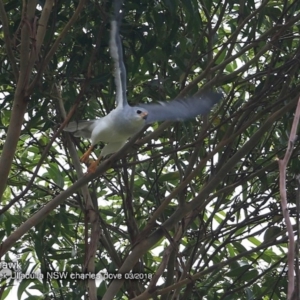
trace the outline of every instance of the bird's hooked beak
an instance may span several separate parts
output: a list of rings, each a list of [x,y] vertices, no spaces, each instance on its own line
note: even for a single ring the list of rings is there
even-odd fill
[[[140,115],[141,118],[143,119],[147,119],[148,113],[146,112],[142,112]]]

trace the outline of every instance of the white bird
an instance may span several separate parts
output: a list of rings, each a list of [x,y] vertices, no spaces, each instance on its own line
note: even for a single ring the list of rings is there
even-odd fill
[[[213,92],[208,92],[199,97],[192,97],[183,99],[179,99],[168,102],[160,102],[160,104],[140,104],[137,106],[130,106],[127,101],[126,92],[126,72],[123,60],[122,46],[119,33],[119,29],[121,18],[121,9],[122,1],[116,1],[115,8],[115,18],[111,21],[110,42],[110,52],[114,62],[115,69],[114,73],[116,88],[116,108],[104,117],[96,120],[87,121],[71,122],[64,128],[64,131],[73,132],[75,136],[87,138],[91,139],[91,145],[79,160],[86,163],[95,145],[100,141],[107,143],[97,160],[91,163],[88,169],[88,173],[95,172],[98,164],[102,158],[121,149],[129,138],[139,132],[146,125],[158,121],[163,121],[167,120],[179,121],[193,118],[200,114],[205,115],[211,110],[212,106],[220,100],[223,95]]]

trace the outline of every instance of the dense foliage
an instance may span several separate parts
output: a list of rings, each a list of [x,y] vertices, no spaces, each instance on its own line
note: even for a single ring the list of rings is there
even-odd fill
[[[2,262],[17,261],[23,273],[62,271],[73,273],[124,273],[147,274],[147,278],[136,280],[105,280],[94,283],[68,277],[63,280],[51,278],[24,280],[18,284],[18,296],[24,299],[80,299],[87,294],[92,299],[127,299],[285,299],[287,292],[287,236],[281,210],[278,179],[279,173],[277,158],[282,158],[286,150],[300,89],[299,81],[300,59],[300,1],[287,1],[129,0],[124,3],[124,17],[121,30],[128,81],[128,97],[130,104],[160,101],[192,95],[206,88],[221,91],[225,97],[209,116],[182,123],[156,124],[145,131],[135,143],[103,162],[95,174],[83,176],[79,159],[90,143],[61,131],[67,113],[68,120],[93,119],[107,114],[115,105],[115,91],[112,61],[108,49],[110,22],[112,11],[112,1],[82,0],[22,0],[0,0],[1,29],[0,120],[0,192],[3,196],[0,208],[0,229]],[[289,206],[295,236],[299,237],[299,210],[296,205],[299,142],[296,142],[286,177]],[[2,299],[8,299],[14,280],[1,280]]]

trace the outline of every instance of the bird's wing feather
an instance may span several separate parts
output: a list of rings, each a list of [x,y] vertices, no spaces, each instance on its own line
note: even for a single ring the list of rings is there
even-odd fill
[[[168,102],[160,102],[160,104],[140,104],[137,106],[144,108],[148,111],[148,115],[146,121],[147,125],[157,121],[163,121],[167,120],[174,121],[180,121],[193,118],[201,114],[203,115],[208,114],[215,103],[219,102],[223,95],[213,92],[208,92],[198,97],[194,97],[182,99],[178,99]]]
[[[69,132],[74,132],[74,136],[78,137],[91,138],[91,133],[94,128],[95,124],[96,124],[97,120],[87,121],[82,120],[77,122],[75,121],[69,123],[63,130]]]
[[[110,42],[110,52],[114,62],[114,66],[115,70],[114,73],[116,88],[116,98],[117,106],[123,107],[123,106],[127,105],[126,90],[127,89],[126,82],[126,71],[125,66],[123,60],[123,52],[122,45],[120,37],[119,30],[121,19],[121,12],[122,1],[115,1],[115,10],[113,20],[111,21]]]

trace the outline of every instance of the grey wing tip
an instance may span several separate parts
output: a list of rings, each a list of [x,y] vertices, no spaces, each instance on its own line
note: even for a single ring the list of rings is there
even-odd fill
[[[218,103],[223,97],[223,96],[221,93],[209,91],[209,92],[202,93],[200,96],[201,110],[201,114],[204,115],[208,114],[214,105]]]
[[[200,95],[200,98],[205,98],[203,99],[204,101],[206,97],[206,100],[210,102],[212,106],[220,101],[223,97],[223,96],[220,92],[216,92],[210,91],[211,92],[206,92]]]

